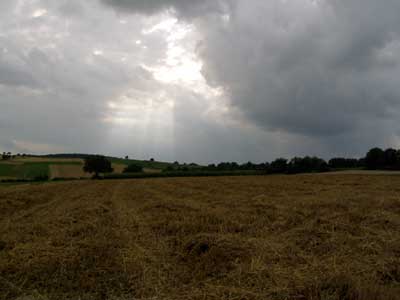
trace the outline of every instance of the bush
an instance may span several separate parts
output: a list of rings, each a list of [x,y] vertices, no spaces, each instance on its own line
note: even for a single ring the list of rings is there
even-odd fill
[[[308,157],[300,158],[297,157],[292,159],[288,165],[287,170],[287,172],[291,174],[302,173],[322,172],[326,172],[329,171],[329,167],[327,163],[322,159],[315,157]]]
[[[350,158],[346,158],[336,157],[338,158],[333,158],[330,160],[329,161],[329,167],[333,169],[350,169],[359,168],[363,166],[363,164],[362,160]]]
[[[41,175],[34,177],[33,181],[47,181],[49,180],[49,176],[46,174],[41,174]]]
[[[132,164],[129,165],[129,166],[124,169],[123,173],[139,173],[143,172],[143,167],[138,165]]]

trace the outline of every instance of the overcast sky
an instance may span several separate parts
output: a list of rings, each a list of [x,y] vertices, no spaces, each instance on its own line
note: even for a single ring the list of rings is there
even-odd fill
[[[145,159],[153,157],[159,160],[204,163],[220,161],[266,161],[278,157],[289,157],[310,154],[327,158],[335,156],[361,156],[372,146],[400,147],[400,0],[84,0],[0,0],[0,151],[39,153],[71,152],[96,153]]]

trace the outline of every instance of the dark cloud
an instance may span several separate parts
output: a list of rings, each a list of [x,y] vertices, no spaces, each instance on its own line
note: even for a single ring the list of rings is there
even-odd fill
[[[204,40],[199,48],[199,52],[205,63],[204,74],[211,84],[224,86],[229,92],[233,105],[243,111],[249,120],[269,130],[280,130],[307,136],[326,137],[364,130],[364,120],[384,121],[388,118],[399,117],[400,88],[395,82],[400,73],[399,41],[400,21],[396,12],[400,11],[400,1],[389,1],[384,4],[373,1],[339,1],[240,1],[228,20],[211,23],[206,21],[201,28],[204,34]]]
[[[38,82],[34,77],[25,60],[24,55],[15,55],[13,47],[15,47],[15,45],[7,39],[0,37],[0,85],[14,86],[19,87],[24,87],[22,86],[33,88],[40,86]],[[2,48],[1,43],[3,46]]]
[[[119,11],[128,13],[135,12],[133,13],[153,14],[172,9],[177,12],[181,16],[187,18],[202,16],[211,12],[217,12],[222,11],[223,6],[220,0],[100,0],[104,3],[113,7]]]
[[[14,65],[8,63],[0,60],[0,85],[23,86],[32,87],[36,87],[38,84],[34,78],[30,73],[25,71],[24,69]]]

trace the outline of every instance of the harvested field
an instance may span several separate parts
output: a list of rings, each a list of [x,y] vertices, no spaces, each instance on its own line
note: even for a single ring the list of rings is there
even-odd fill
[[[57,158],[37,157],[32,157],[26,156],[28,157],[17,157],[13,159],[13,161],[25,163],[23,162],[33,162],[52,163],[56,162],[71,163],[83,163],[83,159],[77,158]]]
[[[90,174],[86,173],[83,171],[83,167],[80,165],[51,165],[50,168],[50,177],[51,179],[58,178],[89,178]]]
[[[350,175],[302,175],[296,176],[177,178],[111,181],[83,181],[12,186],[0,186],[0,299],[15,299],[28,296],[32,299],[244,299],[382,300],[400,299],[400,176]]]
[[[119,174],[123,173],[123,172],[126,167],[127,166],[123,164],[113,163],[112,165],[113,171],[114,169],[113,173],[115,173]]]
[[[324,173],[326,174],[339,175],[400,175],[400,171],[384,170],[345,170],[343,171],[335,171],[328,173]]]

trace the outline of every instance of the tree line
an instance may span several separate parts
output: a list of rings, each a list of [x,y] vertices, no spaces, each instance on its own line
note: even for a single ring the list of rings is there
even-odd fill
[[[18,153],[19,154],[13,154],[10,152],[2,152],[4,153],[0,154],[0,159],[3,160],[11,160],[17,157],[26,157],[26,154],[22,154]]]
[[[396,150],[391,148],[384,150],[377,148],[373,148],[366,153],[364,158],[354,158],[336,157],[327,161],[321,158],[313,156],[295,157],[291,159],[281,158],[275,159],[274,161],[257,164],[250,162],[239,164],[235,162],[222,162],[218,164],[213,164],[203,167],[198,166],[190,167],[195,164],[186,165],[181,165],[176,162],[174,165],[168,167],[165,171],[189,171],[195,169],[205,171],[241,171],[246,170],[263,171],[269,174],[294,174],[299,173],[326,172],[338,170],[355,169],[380,170],[400,170],[400,150]]]
[[[238,164],[234,162],[230,163],[220,163],[216,165],[212,164],[202,168],[203,170],[208,171],[239,171],[248,170],[259,171],[264,172],[268,174],[291,174],[313,172],[326,172],[330,170],[328,163],[321,158],[315,157],[305,156],[307,157],[296,157],[290,160],[283,158],[278,158],[271,162],[256,164],[249,162],[242,164]]]
[[[345,169],[362,168],[364,159],[333,158],[327,162],[323,159],[316,157],[305,156],[307,157],[295,157],[290,160],[283,158],[278,158],[271,162],[260,163],[258,164],[250,162],[239,164],[236,162],[223,162],[216,164],[210,164],[207,166],[199,166],[195,164],[184,164],[182,165],[176,162],[164,170],[164,172],[176,172],[178,171],[185,172],[197,170],[197,171],[212,172],[255,171],[264,172],[270,174],[290,174],[316,172],[326,172],[339,169]]]
[[[163,172],[229,172],[252,171],[257,171],[269,174],[282,174],[315,173],[326,172],[343,169],[357,169],[380,170],[400,170],[400,150],[396,150],[391,148],[384,150],[377,148],[373,148],[367,152],[364,158],[359,159],[353,158],[345,158],[341,157],[333,158],[328,161],[318,157],[304,156],[306,157],[295,157],[289,160],[285,158],[278,158],[271,162],[257,164],[250,162],[239,164],[235,162],[222,162],[218,164],[211,164],[207,166],[200,166],[196,164],[180,164],[176,162],[167,167]],[[90,156],[85,159],[84,171],[94,173],[96,178],[99,173],[112,172],[111,164],[105,157],[99,156]],[[143,167],[134,164],[130,164],[125,168],[124,173],[138,173],[143,172]]]
[[[367,152],[364,163],[366,169],[373,170],[400,170],[400,150],[390,148],[385,150],[378,148],[374,148]]]
[[[240,164],[236,162],[223,162],[216,164],[210,164],[207,166],[201,166],[194,163],[188,164],[182,164],[175,162],[162,171],[167,172],[206,172],[210,173],[215,172],[238,172],[251,171],[269,174],[282,174],[317,173],[345,169],[389,170],[400,170],[400,151],[392,148],[384,150],[380,148],[372,148],[366,153],[365,157],[359,159],[339,157],[333,158],[328,161],[318,157],[313,156],[295,157],[289,160],[285,158],[280,158],[273,160],[275,161],[256,164],[251,162]],[[83,157],[85,162],[83,168],[85,172],[94,174],[94,177],[99,177],[99,173],[108,173],[113,172],[112,164],[108,158],[100,155],[72,154],[75,157]],[[125,168],[124,173],[140,173],[144,171],[142,166],[134,164],[130,164]],[[1,155],[2,160],[11,160],[14,156],[9,152],[5,152]],[[61,155],[49,155],[46,157],[72,157],[66,153]],[[21,155],[16,156],[25,156],[25,154]]]

